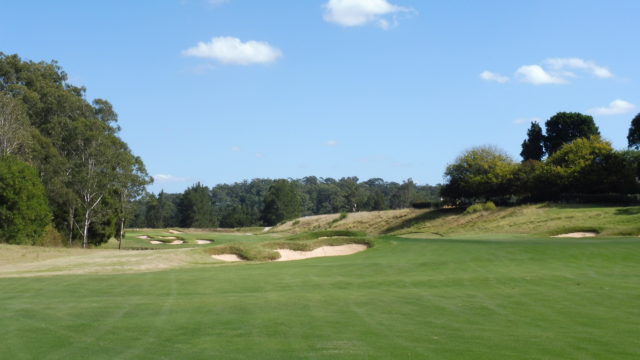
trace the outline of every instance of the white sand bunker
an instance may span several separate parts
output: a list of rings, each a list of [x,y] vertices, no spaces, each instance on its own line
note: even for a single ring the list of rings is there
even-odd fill
[[[196,244],[209,244],[213,241],[209,240],[199,239],[200,240],[195,240]]]
[[[598,233],[594,232],[572,232],[574,233],[570,233],[553,236],[553,237],[560,238],[577,238],[594,237],[598,235]]]
[[[158,244],[164,244],[163,242],[155,240],[151,240],[150,243],[151,244],[157,245]]]
[[[169,236],[162,236],[158,238],[169,240],[177,240],[177,237]]]
[[[363,251],[369,248],[365,245],[359,244],[346,244],[348,245],[332,246],[325,246],[317,248],[311,251],[298,251],[287,249],[275,249],[280,254],[280,258],[274,261],[286,261],[301,260],[310,258],[332,256],[340,256],[349,255]]]
[[[184,241],[182,240],[175,240],[170,243],[168,244],[173,245],[184,244]]]
[[[150,237],[146,235],[140,235],[142,236],[137,236],[138,239],[146,239],[144,240],[150,239]]]
[[[231,262],[246,261],[234,254],[221,254],[219,255],[211,255],[212,258],[223,261],[227,262]]]
[[[182,234],[182,232],[180,231],[175,230],[171,229],[167,231],[172,234]]]

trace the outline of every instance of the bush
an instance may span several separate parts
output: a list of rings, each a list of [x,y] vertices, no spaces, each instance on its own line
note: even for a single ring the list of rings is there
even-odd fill
[[[464,214],[471,214],[484,211],[492,211],[497,209],[496,205],[491,201],[486,201],[488,202],[481,203],[477,203],[468,207],[465,211]]]
[[[12,157],[0,158],[0,242],[15,244],[35,245],[40,241],[46,227],[51,221],[51,214],[45,193],[44,187],[35,169],[26,163]]]
[[[55,229],[51,224],[50,224],[45,227],[44,233],[41,239],[39,240],[38,245],[48,247],[63,247],[65,240],[62,234]]]

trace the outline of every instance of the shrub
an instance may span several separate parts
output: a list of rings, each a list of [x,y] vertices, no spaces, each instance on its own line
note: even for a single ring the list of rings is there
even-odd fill
[[[488,211],[492,211],[497,209],[496,205],[491,201],[486,201],[488,202],[481,203],[477,203],[470,206],[465,210],[464,214],[472,214],[477,212]]]
[[[45,193],[44,187],[35,169],[26,163],[11,157],[0,158],[0,242],[30,245],[37,244],[44,232],[45,228],[51,221],[51,214]]]

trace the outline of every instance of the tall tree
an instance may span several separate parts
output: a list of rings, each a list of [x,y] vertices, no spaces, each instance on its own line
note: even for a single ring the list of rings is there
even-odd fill
[[[600,135],[599,131],[592,117],[579,113],[560,112],[555,115],[545,122],[546,131],[545,144],[545,151],[549,157],[558,150],[565,144],[570,143],[579,138],[586,138]]]
[[[631,123],[628,134],[627,138],[628,142],[628,147],[638,150],[640,149],[640,113],[634,117]]]
[[[532,122],[530,127],[527,133],[527,138],[522,144],[522,150],[520,154],[522,156],[523,162],[529,160],[536,160],[541,161],[545,153],[544,149],[545,137],[542,130],[541,126],[536,122]]]
[[[285,179],[281,179],[275,181],[271,186],[265,198],[265,204],[262,214],[262,218],[266,226],[273,226],[285,220],[288,220],[299,216],[301,212],[300,199],[300,195],[296,186],[292,183]]]
[[[449,165],[445,171],[446,183],[442,189],[442,195],[450,200],[455,201],[486,199],[511,195],[512,185],[516,175],[517,166],[507,153],[493,146],[479,146],[465,152],[456,159],[454,163]]]
[[[217,226],[217,222],[214,214],[214,210],[209,189],[200,183],[196,183],[195,185],[184,191],[179,204],[179,210],[181,214],[181,227],[190,228],[208,228]]]
[[[12,154],[16,154],[25,150],[28,137],[27,124],[26,115],[20,103],[4,92],[0,92],[0,157]]]

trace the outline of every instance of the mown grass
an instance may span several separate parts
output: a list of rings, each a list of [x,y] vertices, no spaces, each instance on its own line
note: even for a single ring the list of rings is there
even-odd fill
[[[637,359],[640,355],[640,288],[638,284],[640,244],[637,238],[552,239],[547,237],[477,235],[427,240],[387,236],[376,239],[376,246],[362,253],[348,256],[279,263],[272,262],[203,266],[156,272],[115,275],[86,275],[0,279],[0,327],[3,331],[0,353],[6,359],[248,359]],[[250,235],[245,242],[255,241]],[[141,253],[171,253],[154,251]]]

